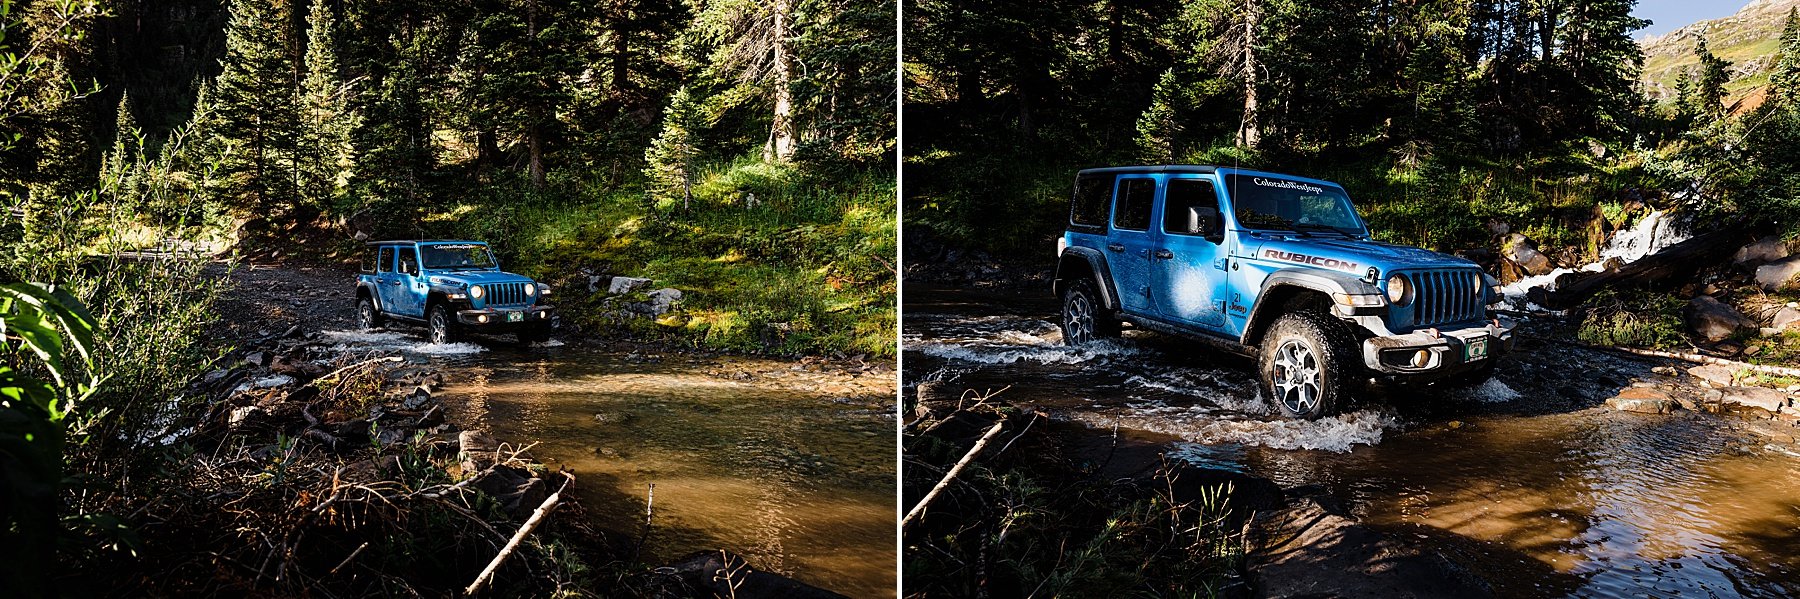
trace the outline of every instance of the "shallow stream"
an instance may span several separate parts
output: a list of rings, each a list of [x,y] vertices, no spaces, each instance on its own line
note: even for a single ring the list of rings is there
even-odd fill
[[[1476,388],[1387,388],[1346,414],[1309,423],[1279,419],[1259,392],[1251,361],[1216,353],[1169,337],[1133,332],[1115,342],[1079,349],[1061,346],[1049,294],[993,293],[909,288],[906,311],[906,382],[940,379],[960,388],[999,390],[1007,401],[1043,408],[1094,433],[1159,444],[1164,455],[1205,467],[1246,471],[1292,488],[1312,485],[1344,501],[1363,522],[1415,539],[1459,562],[1489,582],[1500,596],[1715,596],[1775,597],[1800,595],[1800,458],[1787,445],[1769,444],[1730,417],[1683,413],[1661,416],[1614,412],[1600,404],[1611,394],[1640,380],[1653,380],[1651,364],[1554,344],[1537,344],[1502,362],[1498,379]]]
[[[371,334],[327,333],[362,347],[394,349],[440,362],[451,375],[445,394],[457,421],[471,428],[486,428],[502,441],[539,442],[530,453],[553,468],[568,467],[578,475],[578,494],[599,529],[634,542],[643,532],[647,506],[653,520],[641,560],[659,564],[699,550],[725,549],[746,557],[754,566],[854,597],[892,597],[894,588],[895,546],[894,378],[891,368],[722,356],[696,356],[574,348],[555,343],[519,348],[504,338],[438,346],[423,345],[415,332],[379,332]]]

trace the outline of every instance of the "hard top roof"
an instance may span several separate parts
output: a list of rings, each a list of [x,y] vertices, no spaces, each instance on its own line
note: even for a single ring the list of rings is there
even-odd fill
[[[488,244],[482,241],[437,239],[423,239],[421,240],[383,240],[366,242],[366,245],[376,246],[379,245],[400,245],[404,244],[408,245],[419,244],[463,244],[486,245]]]
[[[1138,174],[1161,173],[1188,174],[1240,174],[1263,175],[1319,184],[1338,186],[1338,184],[1330,181],[1288,174],[1232,167],[1209,165],[1140,165],[1083,169],[1078,172],[1078,176],[1092,174]]]

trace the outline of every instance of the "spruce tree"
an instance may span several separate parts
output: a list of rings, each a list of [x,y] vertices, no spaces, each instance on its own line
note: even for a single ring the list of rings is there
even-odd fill
[[[645,153],[644,173],[649,182],[650,199],[659,202],[680,198],[684,210],[691,207],[692,172],[698,153],[697,132],[707,127],[704,108],[686,86],[675,92],[665,113],[662,131]]]
[[[794,84],[794,0],[708,0],[696,7],[695,20],[689,34],[691,44],[711,49],[706,76],[718,81],[735,83],[740,89],[753,90],[770,105],[769,133],[764,145],[764,159],[770,161],[788,161],[792,158],[800,140],[795,121]]]
[[[306,75],[302,87],[302,142],[300,146],[300,191],[307,203],[319,208],[331,207],[346,189],[356,160],[350,137],[357,123],[348,101],[352,92],[340,76],[335,40],[335,21],[325,0],[314,0],[308,16],[309,29],[305,63]]]
[[[215,119],[205,143],[219,159],[220,194],[244,216],[269,218],[287,213],[296,203],[296,158],[300,123],[298,112],[294,63],[287,51],[290,0],[234,0],[231,5],[223,68],[208,96]]]
[[[1690,101],[1694,103],[1691,109],[1694,113],[1716,119],[1722,119],[1725,113],[1724,98],[1728,95],[1725,86],[1729,81],[1728,69],[1731,63],[1714,55],[1710,50],[1705,35],[1697,36],[1694,53],[1699,62],[1699,75],[1694,80],[1694,88]]]

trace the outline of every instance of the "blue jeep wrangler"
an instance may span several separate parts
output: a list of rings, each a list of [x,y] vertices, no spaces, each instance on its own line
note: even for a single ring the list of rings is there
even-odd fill
[[[502,271],[485,242],[448,240],[370,241],[356,285],[355,295],[358,325],[365,330],[379,326],[389,319],[426,325],[431,343],[449,343],[462,331],[491,332],[514,332],[521,343],[548,340],[553,308],[544,301],[552,293],[549,287],[524,276]]]
[[[1511,349],[1513,323],[1487,309],[1501,299],[1497,281],[1468,260],[1422,249],[1373,241],[1341,186],[1321,180],[1213,166],[1150,166],[1082,170],[1077,174],[1067,232],[1058,241],[1059,264],[1053,289],[1062,302],[1061,329],[1066,344],[1120,335],[1121,321],[1146,330],[1176,335],[1256,358],[1265,389],[1284,416],[1311,419],[1338,412],[1363,385],[1373,379],[1478,382],[1492,374],[1495,356]]]

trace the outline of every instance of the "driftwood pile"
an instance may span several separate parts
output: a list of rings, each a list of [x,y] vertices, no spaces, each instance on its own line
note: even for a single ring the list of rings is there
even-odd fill
[[[257,340],[227,356],[227,365],[197,379],[188,387],[189,425],[162,439],[174,455],[154,493],[124,488],[108,500],[108,512],[132,514],[128,527],[141,537],[139,555],[99,569],[79,585],[107,595],[369,596],[478,594],[501,587],[506,594],[549,595],[570,581],[569,556],[551,547],[546,533],[590,547],[604,546],[561,490],[574,479],[568,472],[548,472],[530,458],[527,450],[448,423],[437,391],[444,379],[427,363],[392,356],[356,354],[292,331]]]

